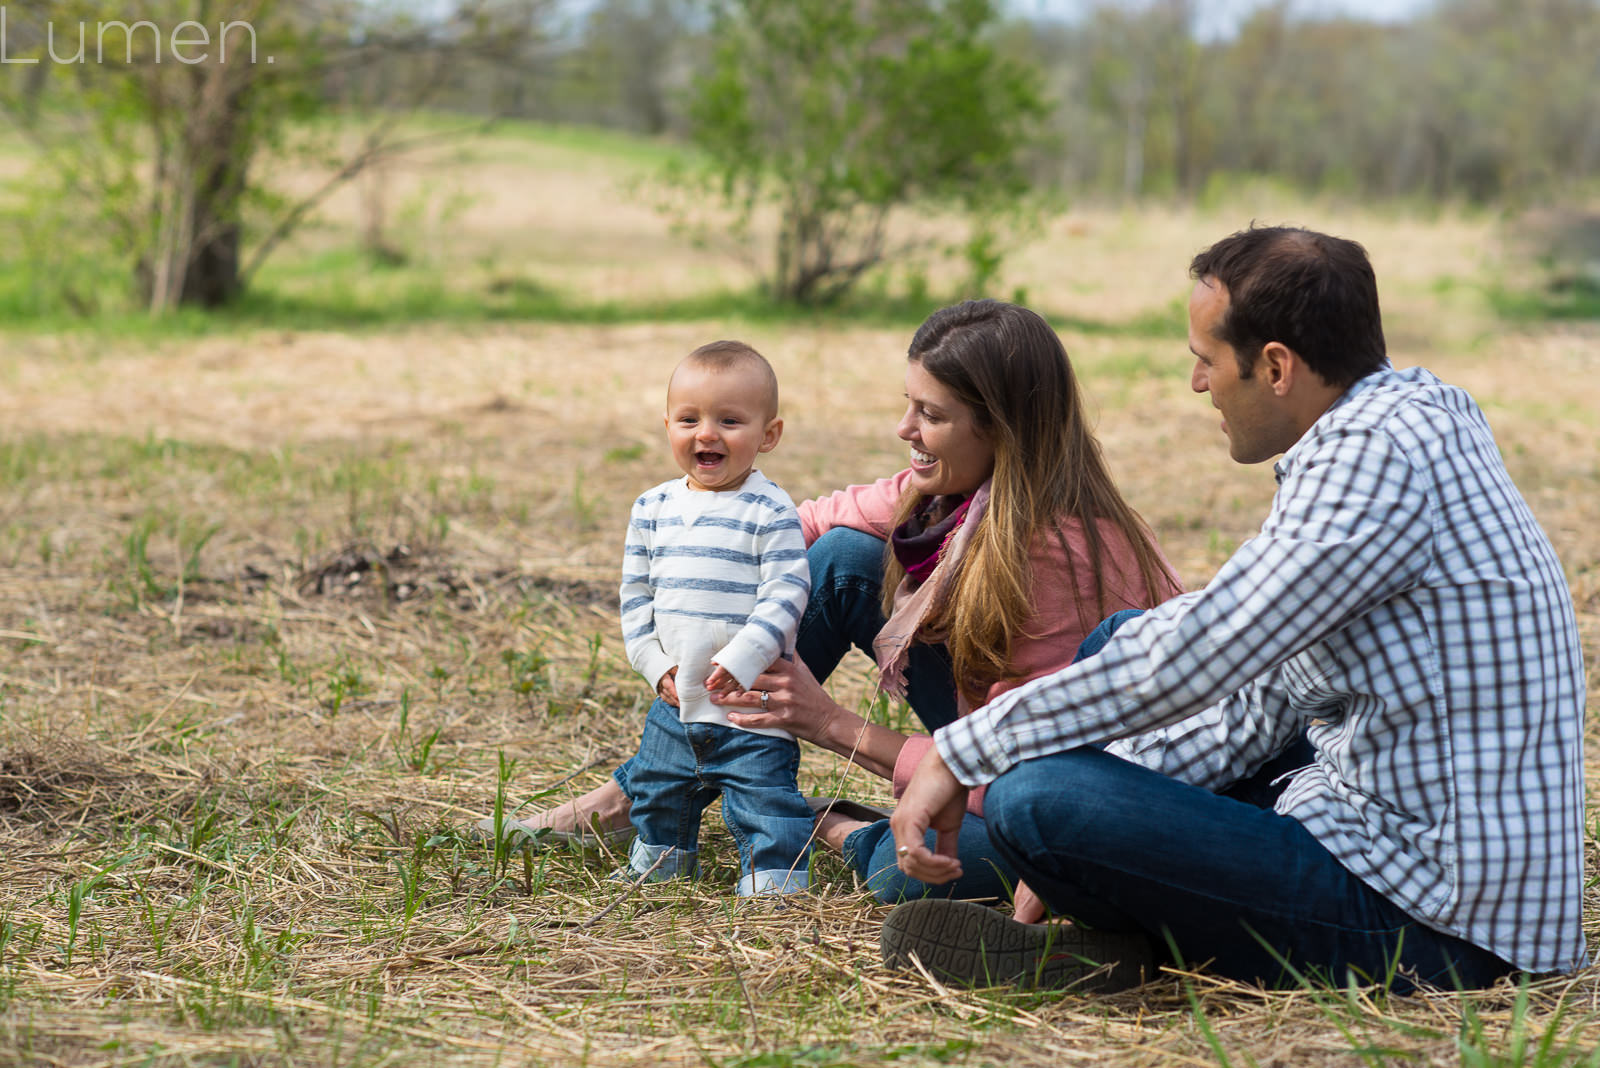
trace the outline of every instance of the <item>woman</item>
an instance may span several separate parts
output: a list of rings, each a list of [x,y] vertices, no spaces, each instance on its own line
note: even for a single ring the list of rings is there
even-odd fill
[[[1146,525],[1117,493],[1089,427],[1065,349],[1047,323],[1028,309],[993,301],[971,301],[937,311],[919,328],[910,346],[906,376],[907,409],[896,432],[910,447],[910,466],[895,476],[800,505],[814,589],[800,628],[795,662],[779,661],[749,690],[720,698],[736,726],[779,727],[894,781],[896,796],[932,740],[876,725],[833,702],[820,685],[852,645],[875,656],[884,689],[904,697],[930,731],[1015,686],[1062,668],[1101,619],[1117,610],[1150,607],[1180,590]],[[1001,897],[1015,880],[990,850],[980,817],[982,793],[976,793],[960,839],[963,879],[936,889],[908,879],[896,868],[887,821],[865,820],[858,806],[837,805],[820,816],[818,837],[841,853],[880,899],[891,901],[932,892],[961,897]],[[525,828],[594,826],[602,830],[626,826],[626,764],[613,783],[520,825]]]

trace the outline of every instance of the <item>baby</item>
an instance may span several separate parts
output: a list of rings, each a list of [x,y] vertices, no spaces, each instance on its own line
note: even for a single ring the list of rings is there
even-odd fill
[[[808,600],[810,581],[800,521],[789,496],[753,467],[758,454],[773,450],[781,436],[776,375],[764,357],[742,342],[718,341],[699,347],[679,364],[669,380],[665,421],[673,459],[684,474],[640,495],[631,511],[620,590],[623,634],[630,663],[656,688],[637,755],[618,772],[632,803],[631,817],[637,836],[628,858],[631,871],[658,880],[695,874],[701,811],[720,794],[725,822],[737,842],[741,865],[740,896],[793,893],[808,886],[806,850],[812,831],[812,811],[796,786],[799,746],[786,731],[734,728],[708,694],[746,689],[778,656],[792,656],[798,624]]]

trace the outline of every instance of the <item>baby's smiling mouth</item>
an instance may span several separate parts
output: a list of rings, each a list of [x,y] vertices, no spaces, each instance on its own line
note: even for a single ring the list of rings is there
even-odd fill
[[[695,458],[698,465],[705,466],[714,466],[722,462],[723,458],[722,454],[706,451],[696,451]]]

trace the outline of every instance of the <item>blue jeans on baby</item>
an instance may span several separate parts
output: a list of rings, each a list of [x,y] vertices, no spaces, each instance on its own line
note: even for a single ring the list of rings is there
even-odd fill
[[[642,875],[672,849],[651,876],[652,881],[693,875],[697,869],[699,829],[703,810],[721,795],[723,820],[737,842],[742,876],[737,889],[740,896],[797,892],[809,884],[807,847],[812,835],[813,813],[795,784],[800,752],[795,741],[711,723],[681,723],[675,707],[658,698],[650,706],[638,753],[626,765],[626,789],[632,800],[631,818],[638,835],[630,850],[630,869]]]

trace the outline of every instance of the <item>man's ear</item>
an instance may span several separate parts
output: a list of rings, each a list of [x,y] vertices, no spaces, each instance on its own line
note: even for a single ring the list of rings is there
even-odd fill
[[[1297,353],[1282,343],[1274,341],[1265,345],[1257,362],[1258,372],[1276,395],[1281,397],[1287,395],[1299,377],[1305,374],[1307,369]]]
[[[765,427],[763,439],[758,451],[762,453],[768,452],[775,448],[781,438],[783,427],[783,419],[774,417]]]

